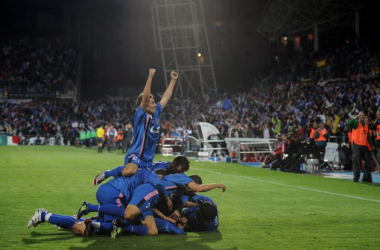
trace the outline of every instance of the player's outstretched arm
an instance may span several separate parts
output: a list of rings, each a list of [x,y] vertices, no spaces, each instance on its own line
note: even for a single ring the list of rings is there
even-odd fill
[[[142,100],[140,104],[141,109],[145,111],[147,107],[149,99],[150,99],[151,90],[151,86],[152,80],[156,71],[156,69],[149,69],[149,75],[145,86],[143,91]]]
[[[171,80],[168,87],[164,93],[161,100],[160,99],[160,103],[161,105],[163,109],[170,100],[175,86],[175,85],[178,78],[178,73],[174,71],[172,71],[171,74]]]
[[[204,184],[200,185],[194,182],[191,182],[187,184],[188,187],[194,191],[200,192],[204,192],[212,190],[216,188],[221,188],[223,192],[226,190],[226,186],[223,184],[218,183],[210,184]]]

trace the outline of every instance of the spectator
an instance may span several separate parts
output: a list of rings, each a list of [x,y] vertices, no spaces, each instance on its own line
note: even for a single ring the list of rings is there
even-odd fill
[[[254,132],[252,128],[251,127],[251,123],[245,123],[244,126],[244,133],[247,139],[248,138],[254,138],[255,136],[254,137]]]
[[[236,138],[243,138],[245,137],[245,133],[240,123],[237,123],[235,127],[232,131],[232,136]]]
[[[133,136],[133,132],[132,125],[129,121],[125,126],[125,127],[123,131],[123,153],[126,153],[130,147],[132,142]]]
[[[117,132],[115,128],[114,129],[114,125],[110,125],[110,127],[107,131],[106,134],[108,139],[107,142],[107,153],[110,153],[112,149],[113,153],[116,153],[116,142]]]

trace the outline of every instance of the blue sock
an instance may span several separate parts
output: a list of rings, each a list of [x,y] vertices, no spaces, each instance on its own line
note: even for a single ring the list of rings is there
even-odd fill
[[[88,207],[89,212],[98,212],[99,210],[100,205],[97,205],[87,204],[87,209]]]
[[[49,223],[53,224],[62,228],[68,229],[71,230],[71,229],[77,221],[74,217],[55,214],[47,214],[43,217],[47,218]]]
[[[154,218],[158,229],[159,233],[166,233],[170,234],[183,235],[185,232],[181,229],[169,222],[165,220],[158,218]]]
[[[112,170],[105,171],[105,178],[109,178],[110,176],[117,177],[121,177],[122,175],[122,171],[124,168],[124,166],[120,166]]]
[[[45,221],[46,212],[45,214],[45,212],[41,212],[41,220],[44,221]]]
[[[142,225],[135,225],[131,224],[127,226],[122,228],[122,232],[126,232],[135,234],[141,236],[146,236],[148,234],[148,230],[146,226]]]
[[[112,216],[118,217],[122,219],[124,218],[124,211],[125,211],[124,207],[120,207],[116,205],[100,205],[99,208],[99,213],[100,213]]]

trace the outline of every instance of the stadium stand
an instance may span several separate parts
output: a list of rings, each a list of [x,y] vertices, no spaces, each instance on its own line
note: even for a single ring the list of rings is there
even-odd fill
[[[332,136],[347,137],[349,131],[346,124],[349,119],[355,116],[358,111],[364,110],[373,121],[375,118],[377,109],[380,104],[380,89],[378,61],[380,54],[368,47],[355,42],[355,45],[344,44],[337,48],[312,54],[308,57],[302,54],[294,63],[294,72],[283,74],[280,82],[276,82],[266,89],[253,88],[243,93],[224,93],[204,97],[174,98],[163,115],[162,134],[166,137],[181,136],[181,131],[187,130],[194,131],[194,122],[208,122],[216,126],[224,137],[234,137],[234,129],[237,124],[242,124],[242,134],[238,137],[265,138],[275,138],[277,133],[286,134],[292,133],[299,140],[308,140],[313,122],[324,122]],[[0,133],[30,137],[34,136],[62,136],[65,140],[75,144],[75,138],[79,136],[78,129],[93,130],[101,124],[112,123],[121,128],[131,119],[134,105],[132,100],[120,100],[107,98],[107,100],[96,99],[78,104],[72,103],[44,101],[23,103],[16,103],[6,99],[1,102]],[[76,72],[69,65],[75,65],[71,53],[48,45],[39,49],[28,44],[20,50],[21,42],[11,41],[7,47],[3,41],[1,73],[1,83],[9,88],[20,87],[41,89],[55,86],[68,87]],[[262,155],[242,155],[243,162],[264,157]],[[12,54],[22,53],[25,54],[15,61],[8,60]],[[30,86],[31,80],[38,83]],[[306,73],[313,78],[303,77]]]
[[[78,64],[76,52],[71,49],[64,49],[58,44],[43,42],[33,42],[27,38],[24,39],[11,38],[0,40],[0,45],[1,49],[0,56],[0,85],[3,91],[7,95],[4,97],[15,98],[19,98],[26,94],[40,93],[34,97],[56,97],[57,91],[59,94],[64,94],[73,89],[75,85]],[[51,93],[44,95],[41,93]]]

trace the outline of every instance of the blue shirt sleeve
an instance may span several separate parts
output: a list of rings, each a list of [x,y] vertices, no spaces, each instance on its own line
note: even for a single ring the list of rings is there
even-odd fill
[[[162,113],[163,109],[161,103],[158,102],[156,107],[155,116],[156,117],[157,117]]]
[[[200,201],[204,202],[202,201],[211,202],[214,206],[214,202],[209,197],[201,195],[195,194],[197,195],[195,195],[191,197],[191,201],[196,202],[194,203],[199,203]]]
[[[138,106],[133,117],[133,126],[134,128],[141,123],[142,119],[144,122],[144,119],[142,118],[144,118],[146,113],[142,110],[140,106]]]
[[[184,187],[189,183],[193,181],[191,178],[186,175],[182,173],[176,173],[178,174],[173,174],[162,177],[167,180],[171,181],[177,185]]]
[[[171,162],[155,162],[152,167],[151,171],[154,172],[160,169],[164,170],[166,171]]]

